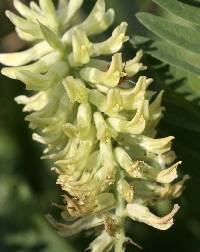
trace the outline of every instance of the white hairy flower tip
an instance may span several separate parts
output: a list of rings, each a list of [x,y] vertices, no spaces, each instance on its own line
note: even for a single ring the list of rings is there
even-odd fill
[[[2,68],[2,74],[14,79],[22,80],[27,89],[36,92],[31,97],[21,96],[16,98],[17,103],[25,105],[23,111],[31,113],[25,117],[30,123],[30,127],[36,131],[33,135],[33,139],[45,145],[43,158],[53,160],[53,169],[58,175],[57,183],[61,186],[65,194],[62,215],[66,222],[62,224],[55,221],[52,217],[48,216],[49,221],[58,229],[61,235],[68,236],[98,226],[102,226],[102,232],[90,245],[88,249],[94,252],[109,251],[114,247],[116,252],[124,251],[124,244],[130,240],[125,236],[124,227],[124,220],[128,217],[161,230],[167,229],[173,225],[173,217],[180,207],[176,204],[171,213],[163,217],[159,217],[150,212],[148,206],[161,200],[175,198],[181,194],[186,176],[182,180],[172,184],[173,180],[177,178],[177,168],[180,162],[174,163],[175,155],[171,148],[173,137],[155,139],[157,125],[162,116],[163,109],[161,105],[162,91],[156,96],[148,88],[153,80],[141,75],[135,83],[129,79],[146,68],[141,62],[143,53],[141,49],[130,61],[122,62],[122,55],[119,51],[125,42],[129,39],[126,35],[127,24],[123,22],[113,30],[111,37],[102,42],[94,43],[92,36],[104,32],[113,23],[114,17],[113,9],[106,10],[104,0],[98,0],[88,17],[81,22],[77,23],[80,8],[84,0],[60,0],[57,9],[54,5],[52,0],[39,0],[39,5],[31,1],[29,8],[18,0],[14,0],[14,4],[20,16],[7,10],[6,15],[16,27],[16,31],[21,39],[35,43],[31,48],[21,52],[0,54],[0,62],[8,67]],[[112,55],[111,63],[98,57],[102,55]],[[66,223],[72,218],[77,220],[70,224]]]

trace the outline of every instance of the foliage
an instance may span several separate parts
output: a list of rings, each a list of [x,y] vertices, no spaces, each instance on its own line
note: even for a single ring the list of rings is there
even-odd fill
[[[137,17],[141,23],[145,26],[152,32],[156,34],[161,39],[154,38],[153,40],[140,36],[134,36],[132,40],[133,44],[141,45],[141,47],[145,49],[146,53],[181,70],[178,71],[172,68],[173,76],[179,78],[187,78],[185,85],[185,87],[181,87],[180,92],[190,92],[186,96],[191,100],[199,97],[199,90],[198,86],[200,75],[200,51],[199,46],[200,32],[199,11],[199,7],[190,5],[177,0],[154,0],[155,3],[159,5],[170,14],[165,14],[166,18],[157,16],[149,13],[141,12],[137,14]]]
[[[154,34],[146,33],[138,35],[134,35],[132,39],[132,45],[143,49],[147,55],[146,59],[149,64],[154,62],[154,66],[149,69],[156,82],[155,89],[160,89],[161,87],[165,89],[164,103],[166,107],[166,111],[165,116],[161,125],[161,129],[160,133],[167,132],[176,136],[176,140],[175,147],[179,157],[183,160],[183,165],[182,169],[191,175],[191,180],[183,197],[185,205],[187,209],[188,222],[184,221],[184,214],[183,218],[185,229],[197,234],[200,230],[199,221],[199,214],[194,210],[192,202],[196,202],[198,207],[200,203],[198,200],[199,173],[200,159],[198,154],[200,147],[199,141],[200,117],[199,99],[200,95],[199,91],[200,79],[200,51],[199,47],[200,27],[200,5],[199,1],[156,0],[153,1],[165,11],[160,12],[162,16],[155,15],[145,12],[138,13],[137,17],[140,22]],[[195,241],[189,250],[195,250]]]

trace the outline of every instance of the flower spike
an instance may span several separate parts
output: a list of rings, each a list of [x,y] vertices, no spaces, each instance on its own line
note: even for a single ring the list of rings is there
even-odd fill
[[[104,41],[94,42],[93,35],[100,34],[110,27],[114,20],[114,9],[106,10],[105,0],[98,0],[88,17],[78,24],[75,17],[80,14],[79,10],[84,0],[59,0],[57,9],[51,0],[39,0],[39,5],[31,1],[29,7],[18,0],[14,0],[14,5],[20,16],[7,10],[6,14],[16,28],[19,37],[34,44],[31,48],[21,52],[0,54],[0,62],[8,67],[2,68],[2,73],[8,77],[22,81],[28,90],[35,92],[31,97],[21,95],[15,99],[17,103],[24,105],[23,111],[29,113],[25,119],[34,131],[32,138],[45,146],[42,158],[52,160],[52,169],[57,175],[57,183],[63,191],[64,197],[63,206],[54,204],[62,210],[61,214],[65,223],[57,222],[53,217],[48,215],[47,219],[56,228],[60,235],[67,237],[89,229],[97,227],[100,231],[98,236],[89,246],[87,250],[94,252],[114,251],[119,252],[125,251],[125,245],[129,243],[136,244],[125,235],[125,222],[127,218],[144,223],[160,230],[165,230],[171,227],[174,222],[173,218],[180,207],[176,204],[170,213],[163,217],[156,216],[149,210],[150,206],[162,200],[176,198],[182,193],[187,176],[180,181],[172,182],[179,177],[177,170],[180,162],[174,163],[176,157],[175,153],[171,150],[173,137],[156,138],[156,127],[162,117],[164,109],[161,105],[163,90],[155,97],[155,92],[149,91],[149,86],[153,80],[144,76],[139,76],[135,83],[129,79],[147,68],[141,62],[143,53],[140,49],[135,56],[124,63],[121,51],[123,44],[130,38],[126,35],[127,23],[123,22],[114,29],[110,37]],[[102,59],[104,55],[110,56],[111,62]]]

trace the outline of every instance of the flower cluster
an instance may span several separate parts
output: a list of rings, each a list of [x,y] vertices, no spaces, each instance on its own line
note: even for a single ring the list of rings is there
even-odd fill
[[[159,217],[152,213],[148,207],[163,199],[178,197],[182,191],[184,179],[175,183],[170,183],[177,178],[177,168],[180,162],[174,163],[175,155],[171,148],[173,137],[155,139],[157,125],[162,116],[163,109],[161,102],[163,91],[157,95],[153,92],[147,90],[153,80],[141,75],[136,83],[128,80],[146,67],[140,62],[143,51],[139,51],[133,59],[123,62],[120,50],[128,38],[125,34],[127,27],[125,21],[116,27],[112,33],[111,37],[102,42],[93,43],[91,37],[105,31],[114,22],[114,9],[105,10],[105,0],[98,0],[88,17],[80,22],[79,13],[83,0],[60,0],[57,10],[51,0],[39,0],[39,5],[31,1],[29,8],[18,0],[14,0],[15,7],[22,16],[19,16],[9,11],[5,13],[16,27],[16,31],[20,38],[35,44],[29,49],[18,53],[0,54],[0,62],[8,66],[2,69],[2,74],[14,79],[22,80],[27,89],[36,92],[31,97],[21,96],[16,98],[17,103],[25,105],[23,110],[30,113],[25,119],[30,122],[30,127],[37,132],[33,134],[33,139],[45,145],[43,158],[53,160],[53,170],[58,174],[57,182],[61,187],[64,193],[64,205],[60,206],[65,223],[58,223],[49,215],[50,221],[62,235],[69,236],[88,229],[98,227],[101,232],[97,238],[90,244],[89,249],[93,252],[109,251],[114,247],[116,252],[121,252],[125,250],[124,244],[131,240],[125,236],[124,223],[127,217],[164,231],[173,225],[173,217],[179,208],[176,204],[170,214],[163,217]],[[67,223],[73,219],[73,224]],[[110,54],[112,59],[108,61]]]

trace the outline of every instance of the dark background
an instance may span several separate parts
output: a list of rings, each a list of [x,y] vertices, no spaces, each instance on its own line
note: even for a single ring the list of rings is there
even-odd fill
[[[26,93],[22,83],[0,76],[0,200],[0,252],[26,252],[30,251],[39,252],[60,252],[83,251],[93,238],[90,232],[82,233],[77,236],[67,239],[59,237],[53,229],[46,221],[44,216],[48,212],[58,217],[59,211],[52,206],[51,202],[61,202],[61,193],[55,183],[57,178],[50,171],[48,162],[39,160],[42,150],[40,145],[32,141],[30,129],[24,119],[23,109],[14,102],[14,97]],[[176,135],[174,148],[180,160],[184,160],[180,170],[180,174],[190,174],[191,178],[182,197],[176,200],[182,207],[176,218],[176,224],[168,231],[157,231],[145,225],[132,222],[127,223],[128,234],[136,242],[142,245],[144,252],[170,252],[200,252],[200,156],[199,131],[184,126],[193,121],[193,116],[187,111],[187,100],[190,100],[195,113],[199,113],[199,104],[198,97],[193,101],[182,92],[181,96],[177,86],[187,85],[187,79],[179,78],[177,82],[167,86],[168,92],[172,98],[163,100],[166,107],[166,113],[159,127],[159,135]],[[108,6],[112,6],[116,11],[116,25],[124,20],[129,22],[128,35],[143,34],[147,31],[139,23],[134,15],[139,11],[145,11],[165,15],[151,0],[107,0]],[[12,1],[8,0],[0,0],[0,52],[5,52],[21,50],[28,46],[17,38],[13,26],[3,14],[6,9],[13,10]],[[157,83],[154,88],[158,89],[165,88],[165,80],[171,72],[169,66],[164,66],[161,73],[156,76],[154,66],[160,63],[147,56],[143,59],[149,67],[148,75],[162,82],[162,87]],[[173,96],[177,92],[181,97],[182,109],[173,106]],[[88,13],[95,1],[91,0],[86,0],[84,4],[84,12]],[[129,44],[123,51],[127,57],[134,51]],[[139,251],[136,247],[129,246],[128,251]],[[198,5],[199,1],[187,1],[193,2]]]

